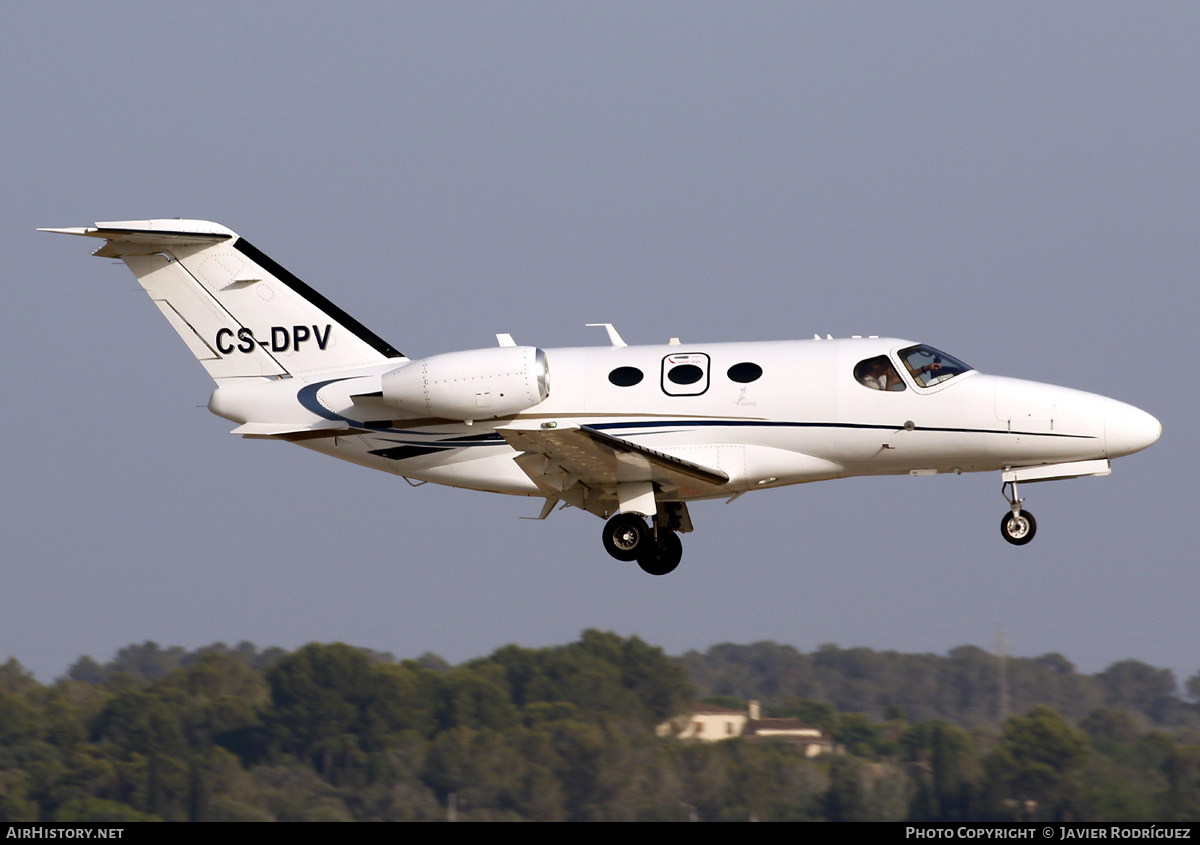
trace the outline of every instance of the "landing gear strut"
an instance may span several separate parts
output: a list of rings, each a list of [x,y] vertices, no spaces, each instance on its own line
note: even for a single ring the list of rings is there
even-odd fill
[[[1011,544],[1020,546],[1029,543],[1035,535],[1037,526],[1036,521],[1030,512],[1021,508],[1023,500],[1018,497],[1016,481],[1006,482],[1002,485],[1002,493],[1009,502],[1011,510],[1003,516],[1001,524],[1001,532],[1005,540]],[[1004,491],[1011,486],[1011,495]]]
[[[673,529],[657,522],[652,529],[640,515],[632,513],[617,514],[607,522],[603,531],[602,538],[605,549],[613,558],[623,561],[636,561],[642,570],[653,575],[665,575],[675,570],[682,559],[682,543]]]

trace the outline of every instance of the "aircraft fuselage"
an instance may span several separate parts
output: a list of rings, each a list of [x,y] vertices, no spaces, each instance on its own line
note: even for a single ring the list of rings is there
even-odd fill
[[[1109,398],[1066,388],[969,371],[928,388],[907,377],[902,392],[869,389],[852,376],[857,362],[914,346],[914,342],[887,338],[855,339],[549,349],[550,397],[524,413],[470,423],[400,414],[382,402],[359,399],[392,364],[354,373],[322,374],[216,390],[209,406],[213,412],[241,424],[265,418],[301,427],[318,422],[345,421],[356,429],[348,434],[295,440],[308,448],[414,479],[498,493],[534,496],[545,494],[513,461],[514,451],[496,430],[522,420],[585,425],[727,473],[730,481],[720,492],[680,493],[679,500],[715,498],[758,489],[850,476],[995,471],[1010,467],[1109,459],[1139,450],[1158,438],[1159,425],[1149,414]],[[674,361],[694,361],[701,374],[693,384],[680,385],[668,379]],[[752,381],[733,381],[729,371],[742,364],[762,370]],[[635,385],[614,384],[611,374],[640,372]]]

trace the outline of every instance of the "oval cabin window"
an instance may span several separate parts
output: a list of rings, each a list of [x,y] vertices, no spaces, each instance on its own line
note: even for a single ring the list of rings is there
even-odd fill
[[[761,377],[763,372],[762,368],[757,364],[750,362],[744,362],[733,365],[728,371],[727,374],[730,380],[739,383],[749,383],[754,381]]]
[[[703,377],[704,373],[702,369],[698,366],[690,364],[684,364],[671,368],[667,374],[667,378],[674,383],[682,385],[688,385],[696,383]]]
[[[610,382],[615,385],[625,387],[636,385],[642,381],[643,377],[642,371],[634,367],[625,366],[619,367],[610,372],[608,377]]]

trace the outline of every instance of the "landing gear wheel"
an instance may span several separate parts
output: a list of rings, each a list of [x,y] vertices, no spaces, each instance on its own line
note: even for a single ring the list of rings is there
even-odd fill
[[[638,564],[641,569],[649,574],[657,576],[665,575],[675,570],[681,560],[683,551],[681,541],[676,533],[669,531],[663,531],[657,543],[647,542],[643,550],[637,557]]]
[[[1007,512],[1002,519],[1001,529],[1004,539],[1011,544],[1020,546],[1029,543],[1033,538],[1036,532],[1036,521],[1031,513],[1026,510],[1022,510],[1018,513]]]
[[[644,519],[637,514],[626,513],[616,515],[605,524],[602,537],[605,550],[615,559],[627,562],[637,559],[640,549],[651,547],[653,539],[649,528]]]

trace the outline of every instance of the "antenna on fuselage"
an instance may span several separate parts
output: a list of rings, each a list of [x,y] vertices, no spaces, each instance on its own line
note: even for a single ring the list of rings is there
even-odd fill
[[[602,327],[606,329],[610,342],[613,347],[626,347],[627,344],[621,337],[615,328],[612,323],[594,323],[590,324],[584,324],[589,327]]]

